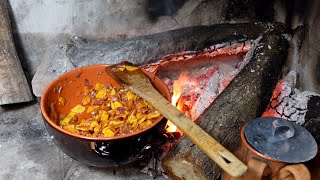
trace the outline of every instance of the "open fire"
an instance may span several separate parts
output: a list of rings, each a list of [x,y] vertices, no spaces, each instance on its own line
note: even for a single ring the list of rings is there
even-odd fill
[[[171,55],[153,64],[143,66],[143,68],[152,72],[161,78],[166,84],[172,94],[172,104],[175,106],[188,117],[194,121],[196,120],[215,99],[225,88],[230,82],[244,66],[247,62],[245,57],[250,47],[250,42],[245,42],[243,43],[237,43],[230,45],[219,45],[210,48],[201,53],[189,52],[182,54]],[[170,132],[174,132],[178,129],[169,121],[167,131]]]
[[[230,150],[237,148],[239,140],[238,133],[241,126],[254,117],[260,116],[269,102],[273,88],[277,81],[287,54],[287,30],[280,24],[245,23],[247,24],[226,24],[204,27],[195,27],[147,36],[140,37],[113,42],[98,42],[94,40],[83,40],[79,38],[74,39],[67,51],[67,58],[75,68],[91,64],[112,64],[127,60],[155,74],[165,82],[172,94],[172,103],[187,116],[194,120],[209,134]],[[219,176],[219,170],[187,137],[178,137],[173,139],[175,145],[165,149],[159,148],[151,154],[160,160],[169,175],[173,177],[177,176],[185,177],[191,173],[190,177],[203,175],[212,179]],[[169,122],[170,131],[178,131],[175,126],[171,126]],[[164,151],[171,149],[166,156],[162,157]],[[159,172],[155,165],[151,165],[152,169]],[[179,134],[177,133],[168,133],[164,135]],[[179,142],[174,141],[179,138]]]

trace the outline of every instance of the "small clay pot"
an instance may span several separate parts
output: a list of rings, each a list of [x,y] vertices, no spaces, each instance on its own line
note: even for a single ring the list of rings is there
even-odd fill
[[[85,85],[88,82],[93,85],[98,82],[102,84],[109,84],[115,87],[119,87],[118,83],[113,79],[110,76],[105,70],[108,65],[95,65],[76,69],[66,73],[59,77],[50,84],[44,92],[42,96],[40,106],[46,128],[56,145],[67,155],[74,159],[92,166],[104,167],[117,166],[125,164],[141,159],[151,152],[155,150],[163,140],[163,136],[167,120],[161,116],[150,126],[143,130],[122,136],[117,136],[110,138],[98,138],[88,137],[71,133],[63,129],[58,125],[56,120],[50,118],[50,104],[57,101],[60,95],[65,98],[66,102],[64,107],[57,107],[56,111],[60,113],[68,113],[72,107],[80,103],[83,97],[81,95]],[[171,96],[167,86],[156,76],[148,72],[144,71],[156,89],[166,98],[170,100]]]
[[[287,164],[283,162],[276,160],[262,154],[253,148],[247,141],[245,137],[245,129],[247,125],[244,125],[241,130],[241,146],[234,152],[233,152],[236,157],[248,166],[247,172],[242,176],[238,178],[231,177],[231,176],[224,172],[223,172],[221,180],[260,180],[264,179],[273,180],[311,180],[310,172],[304,164]]]

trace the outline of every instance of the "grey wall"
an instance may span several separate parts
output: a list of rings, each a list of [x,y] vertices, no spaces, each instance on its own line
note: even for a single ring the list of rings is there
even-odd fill
[[[110,40],[154,33],[189,26],[219,23],[224,21],[221,16],[224,4],[222,0],[218,0],[213,2],[208,5],[204,4],[199,0],[193,0],[187,1],[184,5],[173,17],[166,16],[160,17],[157,21],[153,21],[146,15],[146,2],[142,0],[128,1],[116,0],[23,0],[10,0],[12,19],[13,17],[16,38],[21,60],[24,68],[29,79],[31,79],[42,59],[41,58],[45,53],[59,44],[64,45],[72,35],[77,35],[89,38]]]
[[[147,0],[124,1],[122,0],[10,0],[11,12],[17,47],[21,61],[28,79],[30,81],[43,59],[49,57],[55,51],[63,52],[68,40],[73,34],[87,38],[98,39],[111,40],[155,33],[185,27],[199,25],[207,25],[227,22],[234,23],[253,21],[278,21],[287,23],[289,27],[294,28],[306,23],[309,27],[303,42],[299,47],[299,54],[296,59],[297,63],[293,65],[299,70],[300,89],[320,92],[319,53],[320,27],[319,12],[320,6],[318,1],[314,0],[307,0],[302,2],[298,0],[289,2],[284,0],[276,1],[265,1],[243,0],[187,0],[185,4],[175,13],[171,16],[161,16],[157,20],[151,19],[146,10]]]
[[[268,14],[257,10],[255,0],[187,0],[185,4],[175,13],[171,16],[162,16],[155,20],[150,19],[146,10],[147,0],[136,0],[132,1],[122,0],[10,0],[12,18],[15,31],[15,37],[23,67],[24,67],[29,80],[31,79],[44,56],[44,54],[49,53],[58,46],[66,44],[71,35],[77,35],[89,38],[110,40],[154,33],[190,26],[201,25],[207,25],[225,22],[241,22],[254,21],[258,19],[264,19],[268,18],[260,14]],[[260,8],[266,7],[263,3]],[[268,2],[271,6],[273,1]]]
[[[276,2],[275,6],[276,12],[275,20],[279,20],[285,22],[290,28],[295,29],[294,36],[291,49],[292,55],[292,59],[288,67],[298,71],[298,81],[297,88],[304,91],[306,90],[315,92],[320,93],[320,26],[320,1],[314,0],[307,0],[303,1],[299,0],[287,1],[281,0]]]
[[[302,40],[299,48],[300,52],[298,60],[298,66],[301,70],[300,76],[299,78],[302,91],[303,90],[316,91],[314,92],[320,93],[320,1],[310,0],[306,2],[305,1],[306,7],[303,9],[304,11],[294,14],[293,19],[292,27],[294,28],[300,25],[305,25],[307,29],[306,34],[303,35]],[[296,6],[300,6],[297,3]]]

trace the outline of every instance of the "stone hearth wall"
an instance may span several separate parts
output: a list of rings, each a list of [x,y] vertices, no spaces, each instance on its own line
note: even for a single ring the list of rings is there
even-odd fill
[[[65,46],[72,35],[76,35],[91,39],[96,39],[113,40],[154,33],[191,26],[202,25],[210,25],[220,23],[235,23],[261,21],[279,21],[285,23],[291,28],[295,28],[301,25],[307,25],[308,29],[303,35],[303,40],[298,49],[299,53],[296,57],[296,63],[290,64],[299,70],[300,89],[314,91],[320,93],[320,49],[318,43],[320,39],[320,4],[317,0],[298,1],[277,1],[271,0],[267,1],[243,0],[147,0],[126,1],[118,0],[113,1],[97,0],[57,0],[53,1],[39,0],[9,0],[11,7],[11,14],[17,47],[21,61],[28,79],[30,81],[41,62],[44,58],[49,57],[51,52],[57,51],[57,46],[61,46],[61,50]],[[167,2],[162,5],[161,2]]]
[[[265,12],[272,12],[266,8],[261,11],[262,7],[272,7],[273,1],[263,2],[259,5],[253,0],[175,0],[163,0],[167,11],[158,13],[153,12],[162,8],[159,0],[156,6],[148,6],[148,3],[153,4],[154,0],[143,0],[127,1],[117,0],[113,1],[99,0],[54,0],[49,1],[45,0],[9,0],[11,7],[11,14],[14,21],[15,37],[23,67],[25,68],[28,79],[31,80],[45,53],[52,51],[57,44],[65,45],[68,39],[73,35],[77,35],[87,38],[111,40],[143,35],[191,26],[202,25],[208,25],[226,22],[244,22],[260,20],[272,20],[272,13],[267,17]],[[151,18],[148,8],[151,10],[156,17]],[[175,2],[184,2],[180,5]]]

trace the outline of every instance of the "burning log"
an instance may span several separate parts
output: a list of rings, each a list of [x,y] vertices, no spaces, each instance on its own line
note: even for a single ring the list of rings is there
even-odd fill
[[[248,61],[244,61],[244,57],[250,48],[251,43],[252,42],[236,43],[231,45],[227,45],[223,47],[206,50],[203,52],[194,54],[188,53],[188,55],[181,56],[181,54],[176,57],[176,55],[169,56],[157,63],[149,64],[142,67],[155,73],[166,83],[169,89],[173,93],[172,100],[172,104],[177,105],[177,108],[187,116],[194,120],[196,120],[201,114],[214,100],[224,89],[229,83],[242,69],[247,62]],[[180,74],[178,79],[176,74]]]
[[[244,23],[242,24],[219,24],[208,26],[198,26],[179,29],[170,31],[127,39],[109,42],[93,40],[89,40],[75,36],[68,45],[67,50],[67,58],[61,56],[57,58],[57,53],[47,58],[40,65],[32,81],[33,91],[36,96],[41,96],[42,92],[48,83],[54,79],[60,74],[73,68],[95,64],[112,64],[119,63],[126,60],[136,65],[150,64],[164,58],[164,56],[177,53],[184,53],[190,51],[193,53],[206,49],[219,48],[213,45],[220,44],[232,44],[236,42],[244,42],[248,40],[256,39],[263,32],[273,31],[284,32],[284,25],[280,23],[269,24],[263,23]],[[48,71],[43,71],[43,69],[48,69]]]
[[[279,23],[272,24],[260,23],[245,23],[241,24],[219,24],[208,26],[197,26],[180,29],[154,34],[116,41],[110,42],[106,42],[93,40],[89,40],[78,37],[74,37],[71,42],[67,51],[67,55],[74,65],[78,67],[94,64],[99,64],[103,63],[108,64],[113,64],[122,62],[126,60],[136,65],[148,64],[161,59],[165,56],[172,54],[189,51],[201,51],[207,48],[217,48],[212,46],[213,45],[221,43],[226,43],[243,42],[248,39],[256,39],[262,32],[273,31],[283,32],[283,24]]]
[[[232,151],[240,145],[240,129],[245,123],[262,114],[268,104],[274,88],[277,82],[283,65],[287,56],[288,42],[281,34],[274,32],[269,32],[260,37],[255,41],[245,58],[249,58],[249,62],[230,83],[222,93],[217,98],[205,111],[197,120],[202,128],[215,138],[224,146]],[[220,171],[217,165],[187,138],[183,137],[177,144],[174,150],[169,153],[163,160],[163,167],[173,179],[218,179],[220,175]]]
[[[11,27],[8,10],[8,4],[7,0],[2,0],[0,3],[0,65],[1,63],[0,70],[0,105],[14,103],[24,102],[34,100],[29,87],[28,83],[24,74],[16,52],[12,36]]]
[[[292,69],[285,78],[279,81],[274,91],[271,99],[266,111],[263,114],[263,116],[268,116],[277,117],[291,121],[293,121],[305,127],[313,136],[318,144],[320,141],[320,136],[318,132],[320,131],[320,95],[314,92],[308,91],[301,91],[296,88],[297,72]]]

